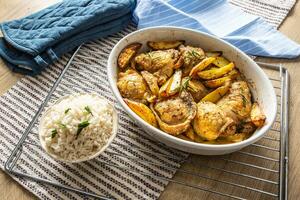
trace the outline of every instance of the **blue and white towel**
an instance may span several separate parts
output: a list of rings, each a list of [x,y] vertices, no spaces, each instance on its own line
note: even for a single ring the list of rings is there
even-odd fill
[[[283,58],[297,58],[300,54],[300,45],[289,39],[260,17],[246,13],[241,9],[231,4],[225,0],[150,0],[140,0],[134,14],[135,19],[138,24],[138,28],[142,28],[154,26],[165,26],[163,25],[184,27],[199,30],[219,37],[225,40],[244,51],[245,53],[256,56],[261,56]]]

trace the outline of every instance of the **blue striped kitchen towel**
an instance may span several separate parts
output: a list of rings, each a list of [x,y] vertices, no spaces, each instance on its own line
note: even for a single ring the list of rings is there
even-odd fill
[[[140,0],[134,14],[135,21],[138,23],[138,28],[142,28],[154,26],[165,26],[163,25],[184,27],[194,29],[205,32],[223,39],[239,48],[249,55],[270,57],[283,58],[297,58],[300,54],[300,45],[289,39],[278,31],[277,32],[276,28],[265,21],[260,17],[246,13],[239,8],[224,0],[145,0]]]

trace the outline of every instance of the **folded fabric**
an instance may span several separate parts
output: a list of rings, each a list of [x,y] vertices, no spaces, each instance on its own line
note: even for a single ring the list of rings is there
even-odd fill
[[[133,11],[136,5],[136,0],[66,0],[61,2],[22,19],[3,23],[0,25],[5,38],[0,38],[0,55],[11,69],[16,72],[33,75],[38,73],[65,53],[71,50],[75,47],[89,40],[105,36],[119,31],[123,28],[130,22]]]
[[[262,18],[245,13],[239,8],[230,4],[225,0],[154,0],[150,1],[144,0],[139,1],[136,9],[134,13],[134,19],[138,24],[138,28],[142,28],[154,26],[176,26],[194,29],[214,35],[225,40],[244,51],[245,53],[256,56],[274,57],[281,58],[297,58],[300,54],[300,45],[289,39],[278,31],[272,26],[265,22]]]

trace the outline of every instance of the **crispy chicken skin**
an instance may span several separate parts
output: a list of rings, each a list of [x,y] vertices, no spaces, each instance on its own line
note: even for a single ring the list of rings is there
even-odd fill
[[[184,122],[188,117],[189,115],[189,108],[187,104],[185,104],[181,98],[172,98],[174,99],[169,99],[165,101],[162,101],[156,104],[154,107],[158,114],[159,114],[160,118],[162,121],[171,125]]]
[[[226,136],[234,134],[236,130],[236,126],[234,122],[231,118],[227,117],[225,113],[215,104],[210,102],[201,102],[197,104],[197,112],[196,116],[193,121],[193,127],[196,133],[204,139],[209,140],[214,140],[218,138],[220,136]]]
[[[202,60],[205,58],[205,54],[203,50],[202,49],[197,47],[188,46],[180,45],[179,48],[181,55],[181,56],[183,59],[183,75],[186,76],[190,73],[191,69]]]
[[[190,123],[196,114],[196,104],[193,100],[191,94],[183,90],[180,95],[175,97],[170,98],[156,103],[155,105],[151,105],[151,108],[155,115],[159,125],[162,130],[173,135],[177,135],[184,132],[190,127]]]
[[[158,84],[161,85],[173,74],[174,69],[179,68],[178,64],[181,60],[180,59],[179,51],[174,49],[171,49],[167,50],[161,50],[153,51],[146,53],[142,53],[138,55],[135,57],[135,61],[139,68],[139,69],[148,71],[149,72],[154,74],[158,79]]]
[[[132,69],[128,69],[128,70],[124,72],[120,72],[119,75],[117,83],[117,86],[122,96],[122,97],[139,101],[141,101],[145,100],[148,90],[147,85],[142,76],[136,71]]]
[[[150,90],[151,91],[153,95],[158,96],[159,91],[158,82],[157,84],[158,80],[157,77],[156,77],[152,74],[147,71],[141,71],[141,74],[144,79],[148,85]]]
[[[221,99],[221,100],[217,102],[217,105],[225,112],[227,116],[232,118],[233,119],[237,122],[243,120],[245,120],[250,114],[252,105],[251,100],[251,95],[250,90],[246,82],[244,81],[239,81],[232,83],[232,84],[228,94]]]
[[[179,51],[172,49],[168,49],[170,50],[161,50],[153,51],[146,53],[142,53],[136,56],[135,59],[136,63],[138,64],[140,68],[149,72],[152,73],[156,72],[166,66],[173,68],[179,58]]]

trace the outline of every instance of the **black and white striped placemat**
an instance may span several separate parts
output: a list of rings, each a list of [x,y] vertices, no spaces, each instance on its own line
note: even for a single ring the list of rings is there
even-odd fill
[[[180,163],[187,155],[167,148],[150,139],[125,113],[120,106],[116,104],[120,117],[120,125],[117,139],[102,156],[92,161],[80,164],[70,165],[56,162],[47,156],[37,147],[29,146],[23,149],[23,153],[17,167],[19,171],[45,178],[67,185],[88,190],[108,196],[112,196],[118,199],[157,199],[168,182],[155,176],[171,178],[180,166]],[[2,169],[10,153],[37,110],[70,57],[70,55],[66,55],[40,75],[34,78],[30,77],[25,77],[0,98],[0,165]],[[106,62],[110,51],[116,42],[134,29],[132,26],[115,35],[88,43],[82,46],[72,63],[66,77],[55,92],[54,96],[60,96],[67,92],[86,91],[88,87],[99,93],[112,102],[116,102],[110,91],[106,75]],[[230,2],[250,13],[262,16],[270,23],[278,27],[294,4],[295,0],[230,0]],[[82,199],[82,196],[46,185],[14,177],[22,185],[41,199]],[[29,135],[32,141],[37,141],[37,135],[33,133]],[[124,170],[125,167],[132,170]]]

